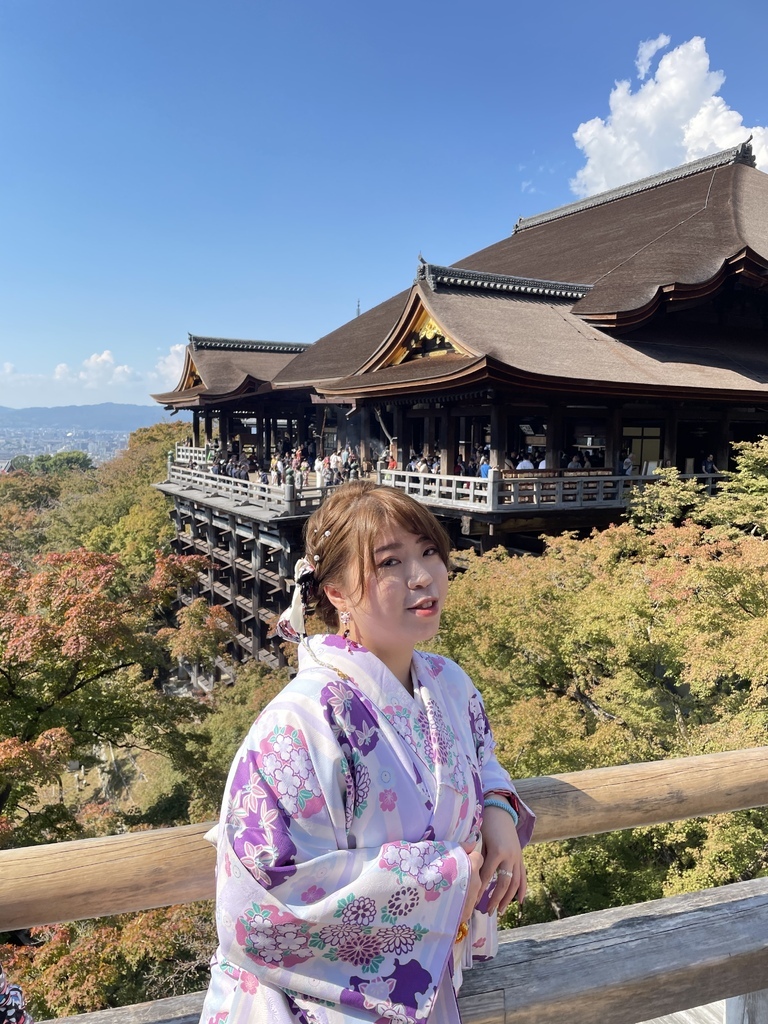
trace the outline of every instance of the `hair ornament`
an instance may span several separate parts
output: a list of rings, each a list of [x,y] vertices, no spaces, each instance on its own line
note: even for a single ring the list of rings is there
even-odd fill
[[[311,599],[315,584],[315,568],[307,559],[302,557],[296,563],[294,575],[294,584],[293,594],[290,606],[284,611],[278,620],[275,631],[280,638],[291,642],[298,643],[306,636],[305,617],[307,607]]]

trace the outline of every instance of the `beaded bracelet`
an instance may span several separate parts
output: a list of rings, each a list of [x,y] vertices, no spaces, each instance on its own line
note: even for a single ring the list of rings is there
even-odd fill
[[[484,807],[496,807],[504,810],[512,816],[515,826],[517,826],[519,821],[519,816],[517,812],[507,801],[494,797],[486,797],[484,801]]]
[[[520,815],[520,803],[516,794],[510,790],[494,789],[485,792],[485,797],[495,797],[497,796],[508,801],[516,812]]]

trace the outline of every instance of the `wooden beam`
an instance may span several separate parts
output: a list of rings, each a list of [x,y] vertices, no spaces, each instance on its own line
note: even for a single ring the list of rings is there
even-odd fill
[[[628,1024],[732,996],[752,989],[768,976],[768,945],[765,940],[768,923],[768,879],[763,878],[677,897],[606,910],[501,933],[498,957],[465,975],[459,1001],[466,1024],[593,1024]]]
[[[213,897],[215,850],[201,839],[210,823],[4,851],[0,851],[0,931],[129,912]],[[538,817],[533,841],[544,842],[765,805],[768,801],[768,747],[608,768],[518,781],[519,795],[534,808]]]
[[[768,948],[765,941],[768,906],[768,879],[763,878],[696,893],[577,916],[558,921],[502,932],[496,958],[465,972],[459,1000],[463,1024],[592,1024],[627,1024],[729,997],[735,997],[767,976]],[[192,1024],[201,1011],[203,993],[63,1019],[74,1024]],[[765,993],[754,993],[729,1004],[741,1017],[726,1018],[729,1024],[763,1024],[765,1016],[747,1016]]]
[[[515,783],[522,798],[532,806],[538,815],[534,841],[541,842],[570,838],[724,812],[768,805],[768,746],[743,750],[596,769],[588,771],[521,780]]]

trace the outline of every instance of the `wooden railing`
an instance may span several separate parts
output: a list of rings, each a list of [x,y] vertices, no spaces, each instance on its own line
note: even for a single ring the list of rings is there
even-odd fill
[[[492,470],[487,478],[377,469],[376,479],[379,483],[400,489],[430,506],[472,513],[544,512],[590,508],[620,508],[625,506],[632,493],[659,479],[655,475],[633,476],[614,475],[608,470],[569,471],[563,470],[504,471]],[[212,497],[224,495],[241,504],[252,505],[276,515],[309,513],[321,503],[328,491],[315,486],[315,472],[309,472],[309,485],[302,490],[294,483],[277,487],[260,484],[257,480],[237,480],[222,474],[210,474],[205,449],[177,444],[174,459],[169,459],[168,482],[204,491]],[[681,475],[681,479],[697,479],[708,494],[712,494],[722,476]]]
[[[632,1024],[655,1015],[747,993],[761,1015],[768,1007],[768,994],[760,992],[768,978],[768,879],[761,878],[712,890],[503,932],[499,957],[467,973],[460,1000],[464,1024],[546,1024],[567,1019],[570,1024]],[[203,840],[206,824],[0,852],[0,931],[147,909],[213,896],[215,851]],[[524,780],[518,786],[521,795],[537,811],[536,843],[768,805],[768,746],[748,750],[631,765]],[[142,1020],[184,1020],[199,1010],[200,995],[162,1001],[142,1014]],[[744,1024],[755,1024],[764,1018],[743,1016]]]

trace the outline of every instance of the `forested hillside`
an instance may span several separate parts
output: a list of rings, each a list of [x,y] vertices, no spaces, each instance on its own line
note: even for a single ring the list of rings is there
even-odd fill
[[[236,686],[219,688],[203,702],[168,687],[178,657],[211,658],[227,650],[228,618],[197,603],[174,615],[172,599],[177,582],[190,579],[200,562],[171,556],[166,499],[149,485],[163,476],[166,452],[184,432],[181,423],[136,431],[126,454],[97,470],[68,465],[0,478],[0,847],[211,819],[216,813],[230,759],[256,712],[284,683],[285,675],[254,665],[238,668]],[[738,450],[738,471],[713,500],[669,470],[630,507],[625,523],[582,540],[570,535],[550,539],[542,557],[511,557],[502,549],[464,561],[453,581],[436,649],[460,662],[483,691],[503,763],[518,777],[765,744],[768,705],[768,440]],[[522,910],[508,913],[506,924],[544,920],[764,874],[768,865],[768,812],[751,811],[534,847],[528,850],[529,896]],[[214,942],[211,906],[203,904],[9,935],[0,960],[26,987],[39,1017],[60,1015],[201,989]]]

